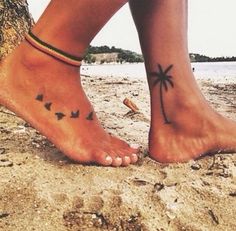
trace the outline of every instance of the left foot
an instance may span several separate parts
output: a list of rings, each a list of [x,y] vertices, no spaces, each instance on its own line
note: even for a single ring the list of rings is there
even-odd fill
[[[55,144],[61,151],[70,158],[82,164],[95,163],[104,166],[126,166],[137,161],[137,147],[132,147],[122,140],[107,133],[101,125],[82,87],[78,68],[61,62],[35,49],[24,41],[19,47],[0,64],[0,103],[19,115],[23,119],[28,122]]]
[[[150,156],[157,161],[165,163],[176,162],[185,162],[209,153],[227,152],[236,150],[236,123],[220,115],[211,108],[201,94],[190,70],[184,72],[174,65],[169,71],[167,75],[174,76],[171,79],[173,83],[173,88],[169,82],[166,82],[168,90],[166,90],[163,82],[163,89],[160,91],[160,81],[155,84],[155,80],[157,80],[157,76],[153,73],[149,76],[150,80],[152,116],[151,128],[149,135],[149,148]],[[164,65],[162,68],[164,72],[169,65]],[[156,71],[160,77],[160,74],[157,67]]]

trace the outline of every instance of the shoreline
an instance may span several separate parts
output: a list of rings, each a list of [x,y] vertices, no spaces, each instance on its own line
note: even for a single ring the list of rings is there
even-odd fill
[[[86,65],[82,65],[81,74],[88,76],[111,77],[121,77],[119,78],[126,77],[132,80],[136,79],[140,80],[142,79],[146,80],[146,75],[145,68],[143,63],[134,63],[130,64],[125,62],[124,64],[106,64]],[[232,83],[236,82],[236,62],[230,62],[224,63],[192,63],[192,68],[194,68],[194,75],[197,80],[201,80],[212,81],[220,83]]]

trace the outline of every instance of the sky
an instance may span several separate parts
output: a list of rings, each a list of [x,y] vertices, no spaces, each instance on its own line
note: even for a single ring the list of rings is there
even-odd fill
[[[236,0],[189,0],[188,38],[189,44],[189,53],[197,53],[213,57],[218,56],[236,56],[236,29],[235,25],[236,19]],[[118,47],[119,48],[127,49],[141,53],[137,34],[127,3],[105,26],[93,40],[91,45],[98,46],[105,45]],[[28,0],[30,11],[35,19],[36,21],[38,19],[50,1],[48,0]]]

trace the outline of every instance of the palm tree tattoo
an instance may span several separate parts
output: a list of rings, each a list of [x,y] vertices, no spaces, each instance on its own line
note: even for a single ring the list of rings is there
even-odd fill
[[[168,75],[168,72],[172,69],[173,65],[169,65],[164,71],[162,67],[159,63],[158,65],[158,71],[156,72],[151,72],[150,75],[151,77],[155,77],[156,78],[154,82],[154,86],[155,86],[160,83],[160,100],[162,115],[163,115],[165,124],[171,124],[171,123],[168,119],[164,108],[163,93],[163,85],[166,92],[168,91],[168,84],[173,88],[174,86],[171,75]]]

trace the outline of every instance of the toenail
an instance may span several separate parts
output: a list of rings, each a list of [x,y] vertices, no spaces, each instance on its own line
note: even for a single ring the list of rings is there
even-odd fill
[[[108,162],[112,162],[112,158],[109,156],[108,156],[104,159]]]
[[[118,157],[116,157],[117,162],[118,161],[122,161],[122,158]]]
[[[138,149],[140,146],[141,145],[135,144],[131,144],[130,147],[134,149]]]

